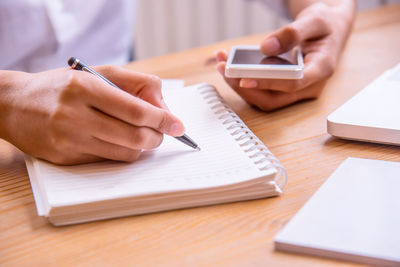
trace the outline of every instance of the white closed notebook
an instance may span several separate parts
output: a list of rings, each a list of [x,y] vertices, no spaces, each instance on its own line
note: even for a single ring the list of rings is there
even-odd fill
[[[200,145],[201,151],[194,150],[171,137],[165,135],[163,145],[152,151],[145,151],[137,162],[131,163],[124,163],[108,161],[74,166],[58,166],[27,156],[27,166],[39,215],[48,217],[53,224],[59,225],[181,208],[221,203],[279,195],[286,179],[284,170],[275,157],[226,104],[219,95],[214,87],[207,84],[200,84],[183,88],[177,86],[163,90],[164,99],[173,113],[183,120],[187,134]]]
[[[355,158],[347,158],[331,176],[301,209],[275,238],[275,246],[278,250],[346,260],[375,265],[400,266],[400,162],[394,162]]]

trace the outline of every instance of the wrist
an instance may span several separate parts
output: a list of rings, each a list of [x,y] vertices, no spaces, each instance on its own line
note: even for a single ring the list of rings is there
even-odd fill
[[[26,86],[31,74],[23,72],[11,71],[4,71],[0,70],[0,138],[10,141],[12,136],[13,127],[18,127],[15,122],[14,115],[16,106],[19,101],[18,96]]]

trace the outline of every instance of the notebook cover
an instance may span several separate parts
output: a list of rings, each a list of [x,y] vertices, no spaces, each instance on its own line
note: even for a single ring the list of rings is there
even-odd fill
[[[275,238],[275,248],[279,250],[353,261],[369,264],[395,266],[400,266],[400,175],[400,163],[356,158],[348,158],[340,166],[294,217]]]

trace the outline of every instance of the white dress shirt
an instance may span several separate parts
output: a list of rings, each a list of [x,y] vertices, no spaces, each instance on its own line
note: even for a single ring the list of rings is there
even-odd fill
[[[131,55],[133,39],[133,27],[135,12],[135,0],[129,0],[11,0],[0,0],[0,69],[17,70],[35,72],[66,66],[69,57],[74,56],[91,65],[112,64],[122,64],[127,62]]]

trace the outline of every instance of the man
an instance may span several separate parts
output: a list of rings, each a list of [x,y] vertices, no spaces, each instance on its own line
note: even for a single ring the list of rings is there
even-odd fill
[[[74,164],[107,159],[126,161],[133,161],[138,158],[142,150],[157,147],[162,141],[163,134],[178,136],[183,134],[184,128],[181,121],[169,112],[162,98],[160,78],[112,66],[102,66],[95,69],[125,91],[118,90],[90,74],[65,68],[53,69],[64,66],[69,56],[81,57],[91,64],[123,64],[128,60],[131,47],[130,36],[133,18],[133,2],[128,0],[63,1],[59,0],[6,0],[0,2],[0,59],[0,117],[0,136],[28,154],[59,164]],[[262,51],[269,54],[278,54],[300,44],[305,57],[304,79],[297,81],[238,79],[225,79],[246,101],[265,110],[275,109],[303,99],[317,97],[325,80],[332,73],[350,30],[354,15],[354,2],[350,0],[330,1],[293,0],[287,2],[289,10],[296,18],[294,22],[270,35],[261,43]],[[227,53],[220,51],[217,56],[219,71],[223,73]]]

